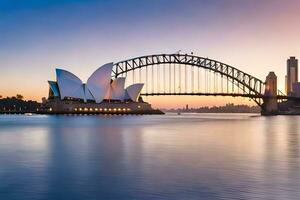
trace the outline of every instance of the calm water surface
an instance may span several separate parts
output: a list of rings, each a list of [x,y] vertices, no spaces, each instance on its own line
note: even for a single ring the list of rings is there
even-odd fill
[[[290,116],[263,117],[244,114],[203,114],[173,115],[169,114],[164,116],[24,116],[0,115],[0,200],[59,199],[99,199],[108,200],[112,199],[131,200],[169,199],[173,200],[206,199],[300,199],[300,117]]]

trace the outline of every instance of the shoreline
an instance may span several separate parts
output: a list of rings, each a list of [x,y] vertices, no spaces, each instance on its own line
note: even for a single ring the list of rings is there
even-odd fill
[[[111,115],[164,115],[165,113],[159,110],[153,109],[154,110],[144,111],[139,111],[121,112],[109,112],[111,111],[104,112],[106,111],[98,112],[89,111],[85,112],[86,111],[79,112],[81,111],[75,112],[66,112],[62,111],[60,112],[42,111],[14,111],[0,112],[0,115],[24,115],[28,114],[47,115],[108,115],[106,114]]]

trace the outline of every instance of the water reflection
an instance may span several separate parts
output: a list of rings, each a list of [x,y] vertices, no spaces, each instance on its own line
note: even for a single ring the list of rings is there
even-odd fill
[[[254,117],[247,115],[203,115],[191,114],[191,115],[141,116],[80,116],[76,117],[68,116],[0,116],[0,199],[138,199],[255,199],[299,199],[300,176],[299,157],[299,117],[291,116],[263,117]]]

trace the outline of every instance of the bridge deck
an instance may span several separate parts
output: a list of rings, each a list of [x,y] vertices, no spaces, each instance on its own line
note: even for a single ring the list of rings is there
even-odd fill
[[[160,93],[143,93],[140,95],[145,96],[221,96],[238,97],[256,98],[269,98],[269,96],[261,94],[260,95],[254,94],[247,94],[229,93],[195,93],[197,92],[191,93],[169,93],[164,92]],[[287,99],[300,100],[300,97],[287,96],[283,95],[277,95],[277,99]]]

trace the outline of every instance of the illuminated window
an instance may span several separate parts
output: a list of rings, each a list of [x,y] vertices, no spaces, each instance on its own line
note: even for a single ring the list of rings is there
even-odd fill
[[[102,111],[104,109],[101,108],[98,110]]]
[[[98,111],[98,108],[95,108],[95,111]]]
[[[111,108],[107,109],[110,111],[111,111]]]
[[[126,108],[123,108],[123,111],[126,111]]]
[[[140,104],[138,107],[139,108],[141,108]]]
[[[93,111],[93,109],[91,108],[88,110]]]
[[[107,111],[107,108],[104,108],[104,111]]]
[[[127,107],[127,111],[130,111],[132,109],[128,108]]]
[[[114,107],[113,111],[117,111],[116,107],[115,109]]]
[[[49,108],[50,113],[52,110],[52,108]]]
[[[84,111],[88,111],[88,108],[84,108]]]
[[[118,108],[118,111],[121,111],[121,108]]]
[[[82,108],[79,108],[79,111],[82,111]]]
[[[76,111],[77,111],[77,108],[73,109]]]

